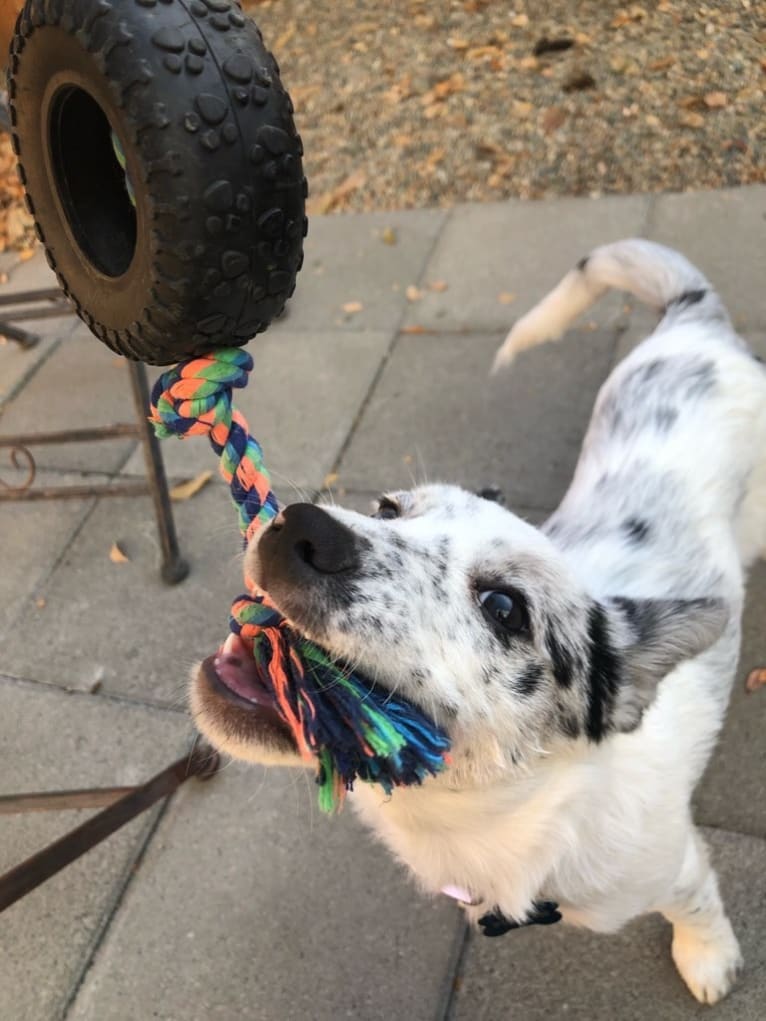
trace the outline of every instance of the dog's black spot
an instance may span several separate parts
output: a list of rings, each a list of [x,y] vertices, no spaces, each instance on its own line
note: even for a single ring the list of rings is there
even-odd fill
[[[392,530],[387,536],[388,544],[399,551],[404,551],[407,547],[406,541],[396,532]]]
[[[655,424],[659,432],[669,432],[671,428],[675,425],[679,415],[678,409],[668,406],[661,406],[656,411],[654,417]]]
[[[620,659],[612,644],[608,631],[606,614],[600,605],[596,604],[590,610],[588,622],[588,633],[590,649],[590,667],[588,675],[586,733],[591,741],[598,742],[603,738],[608,728],[610,711],[619,687],[621,666]]]
[[[562,529],[562,524],[560,520],[552,516],[548,521],[546,521],[543,527],[546,534],[552,537],[558,535]]]
[[[519,694],[527,696],[533,694],[537,688],[543,675],[543,669],[541,665],[536,663],[532,663],[527,666],[519,676],[515,679],[514,688]]]
[[[491,486],[487,486],[477,491],[476,495],[485,500],[499,504],[504,506],[506,502],[504,493],[501,488],[493,485]]]
[[[630,517],[623,522],[622,528],[625,533],[632,543],[641,544],[647,539],[650,531],[650,527],[647,521],[634,517]]]
[[[707,289],[694,289],[685,291],[680,294],[669,301],[666,307],[666,312],[670,309],[682,309],[697,304],[702,301],[708,292]]]
[[[588,264],[589,260],[589,256],[585,256],[580,259],[576,265],[577,270],[583,272],[586,268]]]
[[[458,715],[458,708],[455,704],[449,703],[442,703],[442,708],[446,716],[451,719],[456,719]]]
[[[576,740],[580,735],[580,726],[578,721],[574,714],[565,712],[561,712],[559,719],[560,729],[569,739]]]
[[[708,394],[716,382],[714,363],[705,358],[676,355],[662,358],[655,358],[634,367],[615,386],[608,390],[600,405],[596,421],[597,434],[602,440],[611,442],[613,437],[628,437],[651,426],[666,433],[676,422],[684,406]]]
[[[558,684],[565,688],[570,687],[572,682],[572,655],[558,640],[552,629],[548,628],[546,632],[546,643],[552,663],[554,676]]]

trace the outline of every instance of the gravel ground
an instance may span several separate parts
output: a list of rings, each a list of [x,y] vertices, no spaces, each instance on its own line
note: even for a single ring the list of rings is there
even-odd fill
[[[311,213],[449,205],[461,201],[712,188],[766,180],[766,0],[731,0],[704,5],[668,0],[622,6],[610,0],[387,0],[245,0],[244,7],[256,18],[281,65],[305,145]],[[31,257],[35,245],[31,219],[25,210],[8,136],[0,135],[0,252],[10,248]]]
[[[304,139],[312,212],[401,208],[499,199],[710,188],[766,180],[766,0],[740,0],[703,4],[666,0],[623,6],[609,0],[526,2],[515,0],[262,0],[245,4],[276,55],[295,104],[298,127]]]

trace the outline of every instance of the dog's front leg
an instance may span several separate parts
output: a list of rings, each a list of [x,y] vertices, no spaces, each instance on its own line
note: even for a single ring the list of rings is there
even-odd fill
[[[549,901],[535,901],[523,920],[519,921],[504,915],[500,909],[496,908],[478,918],[478,924],[485,936],[492,938],[503,935],[508,932],[519,928],[534,925],[551,925],[561,920],[562,916],[556,903]]]

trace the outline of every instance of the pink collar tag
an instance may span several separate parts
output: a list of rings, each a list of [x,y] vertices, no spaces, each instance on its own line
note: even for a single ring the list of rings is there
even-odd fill
[[[469,906],[474,906],[482,902],[480,899],[474,898],[468,890],[456,885],[448,884],[441,888],[442,893],[454,899],[460,903]]]

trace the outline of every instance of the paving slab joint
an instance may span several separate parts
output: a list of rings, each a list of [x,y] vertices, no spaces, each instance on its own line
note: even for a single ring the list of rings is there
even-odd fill
[[[384,353],[365,393],[344,439],[332,464],[331,474],[338,473],[344,457],[354,438],[357,429],[372,398],[380,380],[395,351],[401,335],[408,310],[406,303],[392,332],[391,340]],[[425,255],[415,284],[416,288],[423,282],[432,257],[453,214],[454,210],[449,210],[444,216],[440,225],[434,236],[431,246]]]

